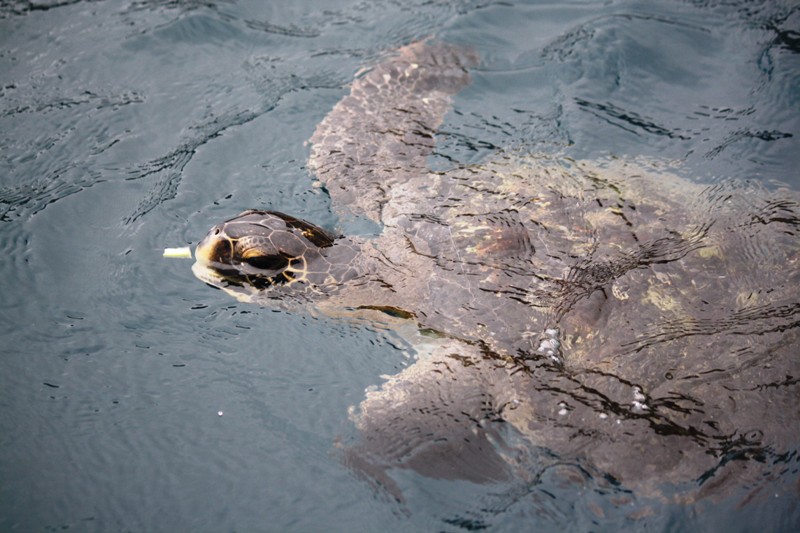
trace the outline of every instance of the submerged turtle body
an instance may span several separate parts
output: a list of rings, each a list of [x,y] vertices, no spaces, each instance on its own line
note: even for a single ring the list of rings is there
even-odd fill
[[[740,485],[769,479],[771,459],[796,450],[800,433],[796,353],[800,320],[799,206],[794,192],[730,183],[701,187],[651,163],[614,160],[590,163],[542,155],[500,153],[489,162],[442,172],[428,172],[425,163],[452,96],[468,83],[473,53],[444,44],[412,43],[358,80],[315,131],[309,164],[343,216],[365,216],[381,224],[383,232],[374,238],[332,237],[312,224],[278,213],[251,211],[214,228],[198,247],[197,276],[248,300],[299,309],[311,304],[333,315],[357,315],[399,327],[419,353],[418,361],[367,396],[353,416],[362,438],[344,451],[349,464],[400,497],[390,470],[407,467],[427,476],[486,482],[505,479],[531,479],[550,463],[572,464],[645,491],[664,483],[687,483],[693,492],[722,484]]]

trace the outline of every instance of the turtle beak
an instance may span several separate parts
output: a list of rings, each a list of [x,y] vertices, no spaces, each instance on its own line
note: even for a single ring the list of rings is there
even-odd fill
[[[198,262],[205,265],[224,263],[226,258],[229,258],[232,248],[232,243],[224,234],[219,226],[214,226],[198,244],[195,250],[195,257]]]
[[[215,226],[198,244],[195,250],[195,262],[192,267],[193,272],[197,278],[209,285],[216,288],[223,288],[226,279],[222,272],[226,265],[220,262],[220,255],[225,249],[229,249],[230,243],[226,238],[219,235]]]
[[[205,264],[198,261],[192,265],[192,271],[196,278],[210,286],[219,289],[223,288],[224,282],[224,278],[221,276],[214,270],[210,268]]]
[[[213,262],[213,253],[216,247],[213,241],[216,240],[212,234],[208,234],[199,242],[195,250],[195,257],[197,262],[202,264],[207,265]]]

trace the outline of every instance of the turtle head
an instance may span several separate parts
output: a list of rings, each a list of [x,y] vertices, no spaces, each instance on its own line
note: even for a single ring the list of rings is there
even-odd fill
[[[231,219],[212,227],[196,247],[194,272],[200,279],[214,286],[251,286],[257,289],[300,281],[315,284],[324,282],[329,270],[329,265],[320,250],[333,246],[334,238],[321,228],[302,220],[275,211],[248,210]]]

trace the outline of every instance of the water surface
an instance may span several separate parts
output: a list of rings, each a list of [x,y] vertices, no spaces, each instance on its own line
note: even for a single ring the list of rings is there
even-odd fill
[[[402,508],[354,475],[338,458],[332,443],[354,435],[347,408],[362,401],[365,389],[407,366],[412,350],[393,334],[337,321],[240,304],[196,281],[187,262],[161,259],[163,247],[195,244],[211,224],[251,207],[282,210],[340,231],[369,231],[359,221],[339,221],[306,168],[307,141],[319,121],[344,94],[355,73],[393,49],[426,36],[474,47],[481,58],[471,85],[459,95],[442,128],[433,168],[482,161],[500,148],[557,150],[576,158],[648,156],[678,161],[685,177],[702,183],[734,178],[800,189],[798,144],[800,97],[800,13],[793,2],[324,2],[137,2],[9,2],[0,7],[0,234],[3,286],[0,304],[0,349],[5,367],[0,395],[0,529],[25,531],[47,529],[244,531],[538,529],[546,530],[643,529],[793,530],[799,525],[797,448],[788,453],[772,490],[683,505],[633,501],[616,504],[603,494],[544,479],[527,492],[420,478],[410,480],[409,508]]]

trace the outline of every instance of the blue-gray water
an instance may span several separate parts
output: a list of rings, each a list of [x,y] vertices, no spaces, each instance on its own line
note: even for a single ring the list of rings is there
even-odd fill
[[[335,229],[338,222],[306,169],[306,141],[358,70],[392,49],[427,36],[475,47],[482,60],[445,122],[436,165],[482,160],[498,147],[555,148],[578,158],[651,156],[679,161],[685,176],[698,181],[732,177],[800,187],[800,12],[794,2],[405,2],[332,2],[4,2],[0,4],[0,350],[3,366],[0,399],[0,529],[4,531],[75,530],[120,531],[429,531],[487,527],[497,530],[795,530],[800,524],[800,480],[795,449],[772,494],[682,505],[619,505],[580,491],[538,485],[536,494],[494,494],[492,488],[418,478],[408,507],[402,509],[353,474],[337,457],[334,442],[354,434],[347,413],[383,375],[398,372],[407,362],[407,347],[391,335],[344,322],[284,313],[236,302],[194,279],[188,261],[161,259],[163,247],[195,244],[211,224],[249,207],[281,209]]]

